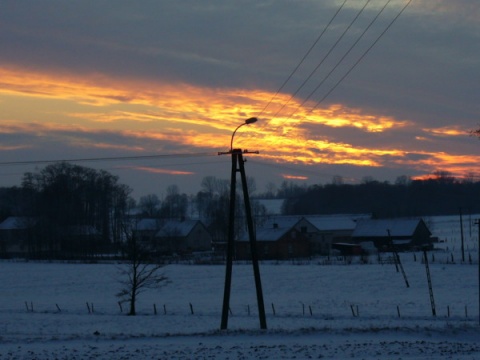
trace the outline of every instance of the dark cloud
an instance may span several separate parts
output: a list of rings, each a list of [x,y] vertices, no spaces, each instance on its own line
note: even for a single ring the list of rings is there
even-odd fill
[[[108,78],[128,78],[155,82],[184,83],[213,88],[237,88],[264,89],[275,92],[295,67],[339,7],[342,1],[195,1],[126,1],[5,0],[0,3],[0,65],[58,73],[104,75]],[[466,137],[435,134],[427,129],[455,126],[467,129],[476,128],[479,122],[480,106],[478,99],[480,79],[480,11],[477,3],[467,0],[413,2],[375,46],[318,108],[326,108],[332,104],[340,104],[351,109],[361,109],[366,115],[391,117],[410,125],[388,129],[381,132],[370,132],[353,126],[336,128],[303,122],[298,126],[313,139],[326,139],[360,148],[411,149],[406,160],[426,160],[424,152],[475,153],[478,142]],[[137,138],[120,131],[83,131],[79,128],[31,131],[19,128],[8,134],[0,133],[0,143],[5,149],[26,145],[21,151],[2,150],[2,160],[41,158],[68,158],[96,156],[95,148],[87,144],[102,144],[106,154],[124,154],[124,148],[134,152],[139,148],[156,153],[160,151],[179,152],[188,151],[187,145],[152,137]],[[313,69],[323,58],[354,17],[363,2],[349,0],[331,27],[284,89],[288,93],[294,93]],[[322,99],[378,37],[406,2],[394,0],[358,44],[311,98],[313,103]],[[297,100],[305,99],[329,73],[385,2],[373,0],[314,76],[297,95]],[[385,156],[383,168],[369,168],[340,165],[318,166],[318,173],[335,174],[349,173],[358,178],[368,175],[380,179],[382,173],[391,180],[400,175],[416,175],[416,169],[408,173],[392,165],[393,158]],[[131,98],[111,95],[114,100],[127,103]],[[43,153],[30,152],[41,140]]]

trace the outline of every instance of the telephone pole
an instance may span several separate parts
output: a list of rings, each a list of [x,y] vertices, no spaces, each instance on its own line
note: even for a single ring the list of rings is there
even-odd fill
[[[223,155],[230,154],[232,159],[229,212],[229,220],[227,246],[226,269],[222,314],[221,325],[221,329],[224,330],[228,328],[228,320],[230,299],[234,248],[235,209],[236,195],[236,183],[237,173],[240,171],[248,231],[254,275],[260,325],[261,329],[267,329],[262,287],[256,245],[256,239],[247,184],[244,164],[246,160],[243,159],[243,154],[258,154],[258,151],[252,151],[237,149],[233,149],[233,141],[236,131],[242,126],[256,122],[258,118],[249,118],[242,124],[238,126],[232,134],[230,151],[226,152],[219,152],[218,155]]]

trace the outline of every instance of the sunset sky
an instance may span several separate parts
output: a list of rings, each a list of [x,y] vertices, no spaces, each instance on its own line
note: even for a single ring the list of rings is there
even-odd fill
[[[77,162],[83,166],[105,169],[133,188],[135,197],[155,193],[161,196],[172,183],[188,194],[198,192],[203,176],[230,177],[230,156],[216,153],[229,150],[232,131],[250,117],[258,117],[258,122],[238,129],[233,147],[260,151],[258,155],[247,155],[246,174],[255,178],[258,192],[263,192],[267,183],[279,185],[285,180],[308,185],[330,183],[335,175],[348,183],[361,183],[366,177],[393,183],[398,176],[427,177],[438,171],[450,171],[455,177],[480,176],[477,161],[480,142],[468,132],[480,126],[480,3],[476,0],[364,0],[288,1],[284,0],[152,1],[1,0],[0,11],[0,186],[20,185],[23,172],[40,169],[55,160],[100,159]]]

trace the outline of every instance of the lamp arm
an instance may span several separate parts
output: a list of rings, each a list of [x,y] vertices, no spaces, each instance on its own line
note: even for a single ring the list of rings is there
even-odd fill
[[[231,140],[231,144],[230,151],[233,151],[233,142],[235,134],[239,128],[245,125],[246,125],[246,123],[242,123],[244,124],[241,124],[238,126],[237,127],[232,134]]]

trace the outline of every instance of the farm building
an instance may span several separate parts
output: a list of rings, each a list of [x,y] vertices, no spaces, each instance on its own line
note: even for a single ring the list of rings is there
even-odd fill
[[[257,253],[259,259],[286,259],[307,257],[310,256],[310,247],[305,229],[310,225],[304,218],[292,217],[279,217],[266,222],[261,227],[257,227],[256,232]],[[243,260],[251,259],[251,251],[248,234],[244,234],[241,239],[235,242],[235,251],[236,259]]]
[[[421,219],[374,219],[369,220],[361,220],[357,222],[357,225],[352,235],[352,242],[358,244],[366,242],[373,242],[378,251],[382,251],[391,250],[392,243],[397,250],[401,251],[418,249],[426,246],[430,247],[432,244],[431,233],[424,221]]]
[[[37,219],[26,217],[9,217],[0,223],[0,257],[11,257],[26,256],[35,253],[35,250],[40,251],[38,243],[37,245],[36,233],[35,229],[38,223]]]
[[[268,217],[261,222],[261,225],[257,226],[257,234],[260,232],[270,232],[275,223],[281,229],[290,226],[295,227],[296,231],[306,238],[309,244],[308,248],[309,252],[308,256],[312,256],[321,254],[326,255],[330,253],[333,243],[342,242],[349,242],[356,225],[357,220],[370,218],[370,215],[360,214],[335,214],[335,215],[277,216]]]
[[[305,216],[305,219],[314,227],[308,230],[309,241],[311,246],[311,251],[313,255],[321,254],[325,255],[329,254],[332,248],[332,244],[350,241],[353,232],[356,227],[358,220],[365,219],[369,219],[371,215],[355,214],[339,214],[337,215],[313,215]]]
[[[181,220],[167,220],[155,235],[156,250],[161,254],[190,254],[194,252],[212,251],[212,237],[202,222],[198,220]]]

